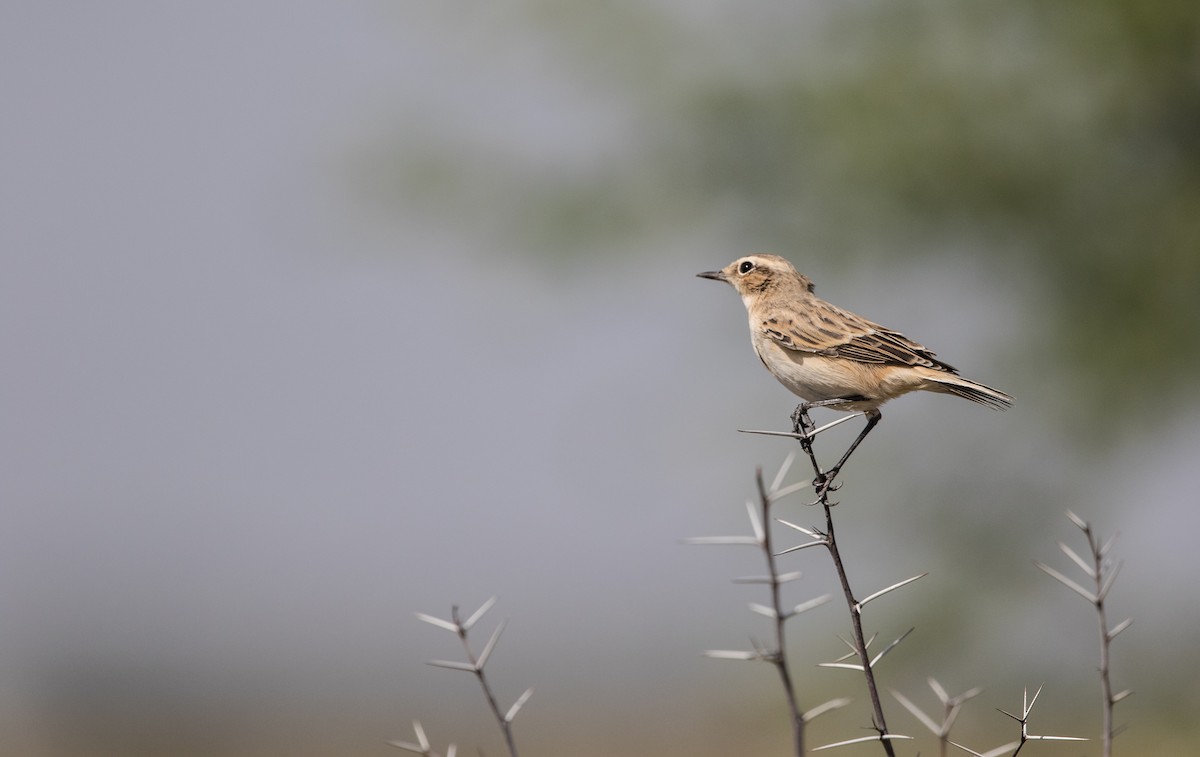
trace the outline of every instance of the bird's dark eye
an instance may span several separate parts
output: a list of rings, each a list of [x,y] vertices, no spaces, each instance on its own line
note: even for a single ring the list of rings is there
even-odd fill
[[[755,266],[753,262],[749,261],[743,261],[738,268],[739,273],[744,275],[748,273],[753,270]]]

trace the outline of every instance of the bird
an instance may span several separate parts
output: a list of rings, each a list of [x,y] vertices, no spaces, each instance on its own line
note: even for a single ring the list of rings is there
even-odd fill
[[[699,277],[728,283],[739,293],[747,310],[753,349],[769,372],[790,391],[804,400],[793,416],[796,433],[802,433],[801,420],[813,406],[863,413],[867,424],[837,464],[825,472],[823,486],[827,488],[848,458],[882,418],[881,404],[912,391],[930,391],[958,396],[999,411],[1011,407],[1014,399],[1004,392],[960,376],[954,367],[938,359],[935,353],[904,335],[816,297],[813,282],[782,256],[767,254],[753,254],[738,258],[721,270],[698,273]]]

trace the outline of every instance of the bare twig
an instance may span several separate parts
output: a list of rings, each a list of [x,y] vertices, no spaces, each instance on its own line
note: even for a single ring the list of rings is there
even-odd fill
[[[1016,757],[1021,750],[1028,741],[1087,741],[1087,738],[1060,736],[1052,736],[1034,735],[1028,733],[1028,719],[1036,701],[1042,690],[1041,685],[1030,699],[1027,689],[1024,689],[1021,715],[1017,716],[1002,709],[998,711],[1020,723],[1020,739],[984,753],[977,752],[953,741],[948,742],[956,747],[977,757],[998,757],[1012,749],[1011,757]]]
[[[1091,580],[1092,588],[1086,588],[1058,571],[1040,562],[1034,563],[1043,571],[1091,603],[1096,611],[1100,635],[1100,652],[1099,671],[1101,682],[1103,721],[1102,740],[1102,757],[1111,757],[1113,740],[1119,731],[1114,722],[1114,705],[1132,693],[1128,690],[1114,693],[1110,673],[1110,649],[1112,640],[1132,624],[1132,619],[1127,619],[1110,629],[1107,620],[1105,600],[1120,570],[1121,563],[1112,561],[1107,557],[1114,538],[1103,543],[1090,524],[1072,512],[1067,510],[1067,516],[1086,536],[1088,547],[1087,558],[1082,557],[1064,543],[1059,543],[1060,550]]]
[[[957,718],[963,704],[981,693],[981,688],[974,688],[952,698],[935,679],[931,677],[927,681],[944,708],[940,723],[926,714],[916,705],[897,691],[891,690],[892,695],[938,738],[939,746],[939,757],[946,757],[948,749],[950,731]]]
[[[817,434],[829,426],[816,429],[809,416],[807,406],[801,404],[794,417],[794,435],[811,464],[815,475],[814,486],[819,496],[815,504],[822,505],[825,516],[825,529],[819,540],[829,550],[850,612],[853,637],[853,648],[859,659],[866,683],[873,711],[872,725],[883,748],[888,757],[895,757],[895,751],[891,741],[894,737],[888,730],[872,667],[874,662],[869,655],[861,621],[862,605],[854,596],[837,543],[831,508],[837,503],[829,501],[829,493],[837,488],[832,485],[832,477],[820,467],[813,449],[813,440]],[[838,468],[844,464],[852,451],[853,446],[838,463]],[[899,586],[900,584],[871,596],[868,600]]]
[[[800,757],[804,754],[805,724],[819,715],[847,704],[847,699],[834,699],[805,712],[800,710],[788,661],[785,628],[786,620],[828,602],[827,594],[793,606],[785,606],[782,596],[782,585],[800,577],[800,572],[779,573],[772,532],[771,509],[774,503],[802,487],[794,485],[784,487],[782,483],[794,459],[791,454],[783,464],[769,487],[764,483],[761,467],[756,472],[757,502],[746,502],[753,536],[705,537],[686,539],[684,543],[695,544],[749,545],[759,547],[765,555],[767,575],[734,579],[740,583],[762,583],[769,587],[770,605],[751,603],[750,610],[772,619],[774,638],[770,648],[754,641],[754,651],[726,650],[709,650],[705,655],[719,659],[757,660],[771,663],[776,669],[785,693],[792,730],[795,756]]]
[[[481,686],[488,704],[502,731],[510,757],[517,757],[518,753],[513,735],[512,722],[516,715],[532,694],[532,688],[526,690],[506,712],[502,712],[485,674],[484,668],[494,649],[505,626],[503,620],[497,627],[479,655],[475,655],[469,643],[468,635],[471,628],[495,603],[495,597],[488,600],[465,621],[460,618],[458,605],[453,606],[450,621],[422,613],[415,613],[419,619],[432,625],[456,633],[464,648],[468,662],[433,660],[428,663],[438,667],[469,672],[475,675]],[[429,749],[418,724],[417,729],[422,748]],[[393,742],[393,745],[413,751],[410,744]]]
[[[406,742],[402,741],[391,741],[387,743],[392,746],[427,757],[441,757],[441,755],[433,750],[429,741],[419,721],[414,721],[413,724],[415,734],[418,740],[417,743]],[[452,744],[447,748],[446,757],[455,757],[456,753],[456,746]]]
[[[789,616],[783,609],[781,595],[781,584],[772,543],[770,513],[773,501],[764,485],[761,467],[755,470],[761,516],[761,540],[767,563],[770,592],[774,614],[775,650],[770,660],[778,672],[784,690],[792,726],[793,740],[796,756],[802,757],[804,753],[804,739],[805,721],[798,704],[788,664],[784,624]]]

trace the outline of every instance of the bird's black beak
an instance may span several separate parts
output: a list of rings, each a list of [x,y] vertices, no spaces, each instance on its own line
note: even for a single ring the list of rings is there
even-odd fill
[[[708,272],[702,272],[697,274],[698,277],[720,281],[728,281],[723,271],[710,271]]]

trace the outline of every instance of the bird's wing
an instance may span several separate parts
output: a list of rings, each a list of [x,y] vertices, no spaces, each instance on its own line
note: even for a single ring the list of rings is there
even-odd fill
[[[764,320],[761,325],[764,334],[787,349],[826,356],[843,358],[863,363],[920,366],[956,373],[956,369],[936,358],[935,353],[903,335],[814,297],[801,309],[795,309]]]

